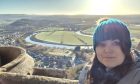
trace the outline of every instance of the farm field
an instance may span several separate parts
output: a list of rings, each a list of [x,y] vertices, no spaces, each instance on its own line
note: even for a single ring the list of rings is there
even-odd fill
[[[56,30],[58,31],[52,30],[50,31],[43,31],[35,35],[35,38],[38,40],[45,42],[57,44],[72,45],[92,45],[92,37],[81,35],[77,34],[76,32],[70,31]],[[136,26],[129,26],[129,30],[132,37],[131,40],[132,38],[132,44],[133,42],[135,43],[139,43],[140,41],[140,35],[139,37],[140,32],[140,28]],[[82,34],[86,34],[91,35],[94,33],[95,29],[92,27],[90,28],[89,28],[80,32],[84,33]]]
[[[41,32],[35,35],[35,38],[39,40],[48,42],[53,43],[61,44],[68,45],[92,45],[92,38],[88,36],[79,35],[74,32],[70,31],[50,31],[48,32]]]
[[[140,32],[140,26],[132,25],[130,26],[128,26],[130,32],[132,39],[131,37],[132,42],[133,43],[131,44],[136,43],[138,44],[140,41],[140,34],[139,36]],[[94,28],[90,28],[81,32],[87,34],[92,35],[94,33],[95,29]]]

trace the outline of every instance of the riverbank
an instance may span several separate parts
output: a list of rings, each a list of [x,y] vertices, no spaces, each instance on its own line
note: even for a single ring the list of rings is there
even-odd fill
[[[25,41],[30,43],[39,45],[44,46],[50,47],[63,48],[69,49],[73,49],[78,45],[68,45],[58,44],[46,42],[42,42],[35,40],[33,40],[31,39],[33,35],[38,34],[36,33],[34,34],[33,34],[29,36],[28,35],[25,39]],[[91,49],[92,47],[93,46],[89,46],[85,45],[86,46],[81,45],[81,48],[84,49]],[[77,34],[82,35],[84,34],[79,33],[81,32],[76,32]]]

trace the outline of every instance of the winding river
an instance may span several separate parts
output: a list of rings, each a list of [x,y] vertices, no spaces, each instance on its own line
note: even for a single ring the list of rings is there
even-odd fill
[[[77,46],[72,46],[64,45],[54,44],[50,44],[46,42],[45,43],[31,40],[31,37],[37,33],[33,34],[29,36],[28,35],[25,39],[25,41],[30,43],[39,45],[44,46],[53,47],[60,48],[73,49]],[[87,49],[91,49],[93,47],[91,46],[81,46],[81,48]],[[85,36],[83,33],[82,35],[79,31],[75,33],[77,33],[77,34]],[[88,35],[88,36],[92,37],[89,35]],[[87,35],[86,34],[86,36],[87,36]]]

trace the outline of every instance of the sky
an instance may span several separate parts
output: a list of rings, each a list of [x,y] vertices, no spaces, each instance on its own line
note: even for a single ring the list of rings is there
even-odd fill
[[[140,14],[140,4],[139,6],[140,0],[0,0],[0,14],[28,14],[33,15],[31,14],[40,15],[58,15],[56,14],[63,15],[97,15],[121,15],[136,14]]]

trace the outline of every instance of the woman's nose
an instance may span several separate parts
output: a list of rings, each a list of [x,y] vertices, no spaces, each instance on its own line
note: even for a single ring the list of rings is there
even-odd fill
[[[112,46],[110,45],[106,45],[104,49],[105,52],[108,53],[112,52],[113,50]]]

